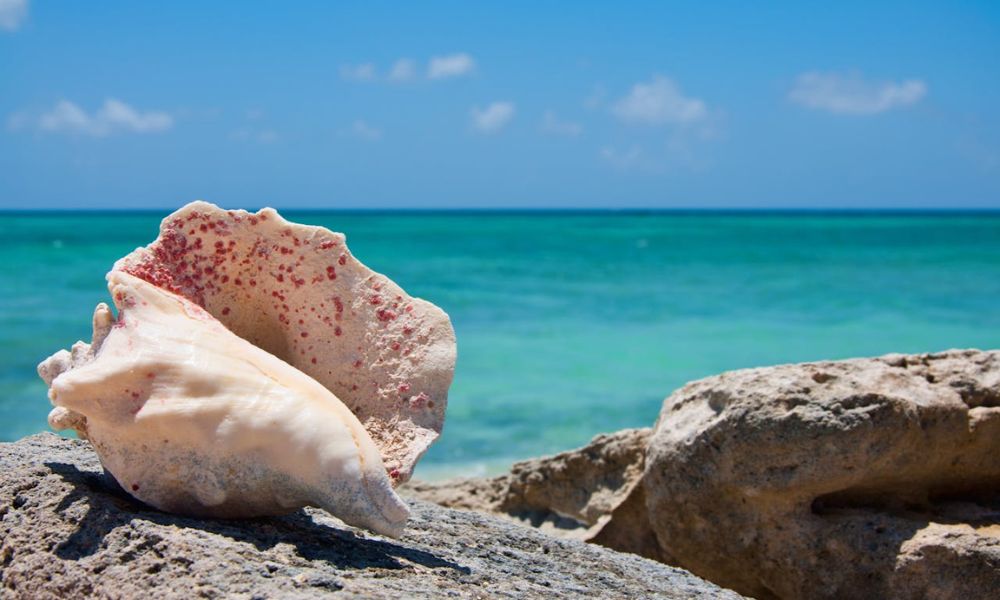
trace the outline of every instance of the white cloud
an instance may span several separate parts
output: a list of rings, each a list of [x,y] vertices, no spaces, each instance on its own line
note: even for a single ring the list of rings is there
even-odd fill
[[[365,82],[374,81],[376,78],[375,66],[371,63],[364,63],[357,65],[341,65],[339,70],[341,78],[348,81],[358,81]]]
[[[450,55],[434,57],[430,60],[427,73],[428,79],[443,79],[464,76],[472,73],[475,68],[475,61],[471,56],[465,53],[459,53]]]
[[[401,58],[395,62],[389,72],[387,79],[391,82],[401,83],[413,80],[417,74],[416,64],[412,59]]]
[[[108,99],[95,117],[98,127],[104,126],[111,130],[120,130],[138,133],[149,133],[165,131],[173,126],[173,118],[165,112],[151,111],[140,113],[127,104],[115,99]]]
[[[703,100],[685,95],[673,80],[656,74],[649,81],[636,83],[627,94],[610,105],[610,112],[624,123],[654,127],[641,133],[641,147],[638,143],[617,147],[608,145],[600,149],[600,157],[617,169],[655,174],[662,174],[681,169],[703,170],[711,164],[704,151],[708,144],[723,137],[722,127],[725,115],[718,109],[710,109]]]
[[[475,106],[471,111],[472,123],[474,128],[481,133],[490,134],[498,132],[506,126],[509,121],[513,118],[515,111],[515,107],[513,103],[501,101],[492,103],[484,109]]]
[[[553,111],[550,110],[545,112],[541,126],[541,130],[545,133],[562,136],[571,137],[579,136],[583,130],[582,125],[578,123],[569,121],[561,121]]]
[[[612,107],[612,113],[624,122],[636,124],[657,125],[669,124],[686,125],[702,121],[708,117],[708,110],[703,100],[684,96],[676,84],[670,79],[660,76],[655,76],[648,82],[635,84],[627,95],[616,102]]]
[[[85,135],[100,137],[118,133],[158,133],[170,129],[175,121],[170,114],[160,111],[140,112],[124,102],[112,98],[106,100],[102,107],[91,115],[74,103],[66,100],[60,101],[50,110],[40,115],[36,119],[25,113],[12,115],[8,120],[8,126],[12,129],[19,129],[32,125],[45,132]]]
[[[915,104],[927,94],[927,85],[923,80],[913,79],[900,82],[869,82],[862,79],[860,74],[852,72],[847,74],[808,72],[800,75],[789,94],[791,101],[811,109],[824,110],[835,114],[856,115],[872,115],[896,108]]]
[[[42,115],[38,121],[38,127],[43,130],[52,132],[65,131],[80,133],[87,133],[100,134],[95,127],[94,119],[74,103],[65,100],[58,102],[52,110]]]
[[[370,125],[363,120],[358,119],[352,124],[351,131],[357,137],[369,141],[379,141],[382,137],[382,130]]]
[[[28,12],[28,0],[0,0],[0,29],[8,31],[16,31],[27,16]]]

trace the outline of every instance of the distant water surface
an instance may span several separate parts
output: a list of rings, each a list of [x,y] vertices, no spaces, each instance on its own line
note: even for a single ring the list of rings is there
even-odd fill
[[[1000,216],[996,214],[777,214],[651,213],[324,213],[287,211],[288,218],[345,232],[354,255],[414,293],[439,305],[451,315],[459,339],[459,361],[444,434],[417,469],[422,477],[495,472],[514,460],[575,447],[599,432],[653,424],[663,398],[687,381],[730,369],[812,360],[965,347],[1000,348]],[[49,403],[34,366],[49,353],[89,336],[93,305],[108,298],[103,277],[115,259],[154,238],[163,213],[0,214],[0,441],[45,430]]]

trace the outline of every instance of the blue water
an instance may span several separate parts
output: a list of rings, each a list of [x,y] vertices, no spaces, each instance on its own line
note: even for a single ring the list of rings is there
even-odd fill
[[[1000,214],[841,215],[819,214],[705,214],[327,213],[287,212],[288,218],[345,232],[355,255],[414,294],[433,301],[450,313],[459,339],[459,360],[444,434],[418,468],[418,477],[495,472],[517,459],[574,447],[599,432],[653,423],[663,398],[686,381],[735,368],[896,352],[924,352],[956,347],[1000,348]],[[49,404],[34,365],[53,351],[88,337],[93,306],[106,298],[103,275],[115,259],[154,238],[162,213],[30,215],[0,213],[0,439],[9,440],[45,429]]]

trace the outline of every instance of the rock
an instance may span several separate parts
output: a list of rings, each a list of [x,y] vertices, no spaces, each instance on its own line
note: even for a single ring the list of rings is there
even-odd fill
[[[516,463],[509,473],[494,478],[480,479],[460,479],[436,483],[410,482],[400,489],[401,494],[433,502],[443,506],[497,514],[559,537],[589,541],[621,551],[636,553],[654,559],[660,559],[659,549],[650,531],[643,495],[632,493],[643,473],[645,447],[651,430],[645,427],[596,436],[587,446],[555,455]]]
[[[586,447],[548,457],[520,462],[514,465],[509,476],[509,486],[499,508],[507,513],[545,511],[579,521],[589,526],[598,525],[626,498],[637,481],[641,478],[643,470],[643,457],[650,429],[629,429],[610,434],[597,435]]]
[[[350,529],[320,510],[307,509],[288,516],[245,520],[203,520],[167,514],[145,507],[113,486],[87,443],[42,433],[11,444],[0,444],[0,592],[4,598],[57,599],[83,597],[229,598],[316,597],[338,592],[346,596],[379,598],[448,597],[573,597],[739,598],[736,594],[707,583],[682,570],[579,542],[556,539],[490,516],[438,507],[421,501],[409,501],[414,515],[402,539],[391,540]]]
[[[968,599],[995,596],[1000,588],[1000,353],[969,350],[914,356],[892,355],[879,358],[789,365],[732,372],[690,383],[667,398],[649,443],[643,489],[656,539],[670,561],[714,582],[757,598],[903,598]]]
[[[1000,353],[954,351],[937,355],[902,356],[785,366],[728,373],[691,384],[668,398],[654,433],[635,429],[597,437],[585,448],[516,464],[510,473],[494,478],[433,483],[412,482],[400,492],[452,507],[494,513],[561,537],[580,539],[690,569],[701,576],[759,598],[979,598],[1000,587],[1000,444],[997,422],[1000,411]]]
[[[503,499],[509,484],[509,475],[505,474],[494,478],[457,478],[433,482],[413,479],[396,489],[402,497],[414,498],[449,508],[499,514],[499,506]]]
[[[890,597],[911,600],[932,600],[985,598],[1000,593],[1000,528],[996,510],[991,516],[987,514],[981,518],[965,516],[965,520],[972,524],[947,523],[931,523],[902,544],[889,585]]]

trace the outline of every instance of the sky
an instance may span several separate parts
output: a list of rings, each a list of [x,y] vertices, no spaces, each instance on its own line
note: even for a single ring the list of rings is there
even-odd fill
[[[0,0],[0,209],[77,208],[173,208],[201,198],[227,207],[334,208],[1000,208],[1000,2],[544,2],[465,3],[167,2]]]

